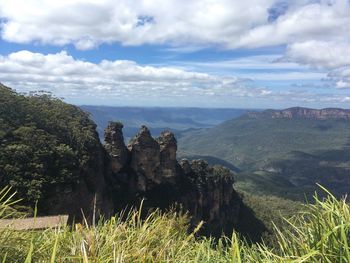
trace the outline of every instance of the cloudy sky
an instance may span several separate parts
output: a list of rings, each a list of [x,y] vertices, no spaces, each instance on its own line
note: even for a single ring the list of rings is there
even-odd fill
[[[79,104],[147,106],[179,106],[253,108],[280,108],[292,106],[327,107],[341,107],[350,108],[350,0],[180,0],[0,0],[0,82],[22,92],[41,90],[50,91],[70,103]]]

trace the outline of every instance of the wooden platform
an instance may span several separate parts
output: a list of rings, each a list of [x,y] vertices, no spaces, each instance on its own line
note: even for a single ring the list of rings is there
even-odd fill
[[[68,215],[58,215],[56,216],[49,216],[32,218],[16,219],[1,219],[0,222],[0,228],[8,228],[16,230],[29,230],[42,229],[53,228],[66,225],[68,220]]]

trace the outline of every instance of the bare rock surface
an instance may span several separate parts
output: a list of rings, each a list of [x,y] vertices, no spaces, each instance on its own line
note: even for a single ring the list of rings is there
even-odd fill
[[[112,170],[114,172],[119,172],[121,168],[125,165],[128,160],[128,150],[124,142],[124,139],[122,131],[123,126],[124,125],[119,122],[110,122],[108,126],[105,130],[105,147],[109,154],[111,158]]]

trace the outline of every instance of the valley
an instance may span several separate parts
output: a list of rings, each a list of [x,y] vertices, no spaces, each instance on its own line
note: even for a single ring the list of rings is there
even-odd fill
[[[103,126],[113,119],[125,123],[123,130],[126,143],[138,132],[138,125],[147,124],[152,134],[157,137],[163,130],[171,130],[178,140],[179,153],[177,158],[187,158],[191,160],[202,159],[213,165],[222,165],[235,172],[236,188],[246,192],[262,195],[271,195],[300,201],[304,201],[305,195],[310,199],[317,188],[316,183],[323,185],[340,197],[348,192],[350,164],[349,131],[350,126],[349,111],[340,109],[331,109],[317,110],[299,107],[283,110],[261,110],[186,108],[147,108],[83,106],[83,110],[89,111],[96,124],[102,142]]]
[[[256,113],[248,113],[236,119],[228,121],[209,129],[188,132],[179,138],[180,152],[181,157],[194,158],[191,156],[208,156],[228,162],[241,171],[236,174],[237,185],[246,191],[263,194],[270,194],[299,200],[303,200],[305,192],[309,198],[317,188],[316,183],[323,185],[331,190],[340,197],[348,192],[350,164],[349,151],[349,133],[350,123],[348,110],[336,109],[315,110],[303,108],[293,108],[279,111],[268,110]]]
[[[90,113],[92,118],[97,125],[97,130],[102,141],[103,140],[104,128],[107,127],[109,121],[119,121],[123,123],[124,127],[124,137],[127,142],[134,136],[135,136],[142,125],[147,125],[154,136],[158,136],[164,130],[169,129],[176,134],[179,135],[186,131],[212,127],[221,123],[227,120],[233,119],[240,116],[248,111],[245,109],[191,108],[184,108],[146,107],[121,107],[84,105],[80,107],[87,112]]]

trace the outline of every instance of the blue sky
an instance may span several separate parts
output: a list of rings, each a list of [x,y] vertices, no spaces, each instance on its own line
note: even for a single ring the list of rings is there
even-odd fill
[[[296,0],[292,1],[280,0],[195,0],[191,1],[179,0],[59,0],[0,0],[0,82],[22,92],[41,90],[49,91],[70,103],[99,105],[225,107],[242,108],[281,108],[293,106],[322,107],[340,107],[349,108],[350,98],[350,2],[346,0]]]

